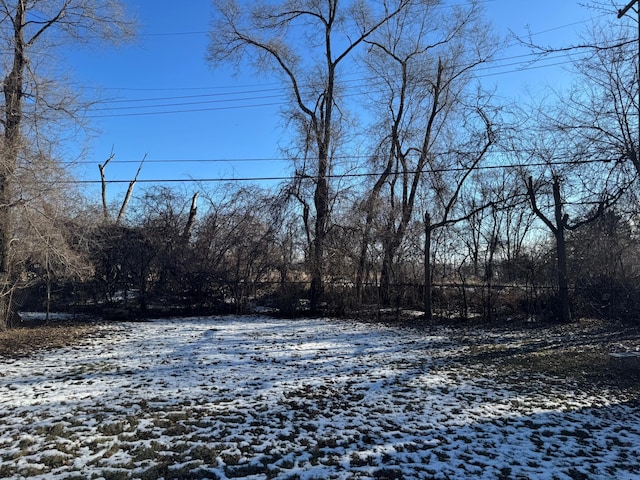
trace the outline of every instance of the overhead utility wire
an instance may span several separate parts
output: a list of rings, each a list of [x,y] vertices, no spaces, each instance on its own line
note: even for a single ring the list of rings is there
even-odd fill
[[[256,108],[283,105],[281,102],[267,102],[263,103],[259,103],[240,105],[231,105],[212,107],[154,111],[119,113],[92,114],[86,115],[86,118],[104,118],[125,117],[155,115],[161,115],[183,113],[191,113],[211,111]],[[166,104],[146,106],[118,107],[95,108],[96,111],[107,111],[124,109],[157,108],[174,106],[201,105],[214,103],[237,102],[254,99],[264,99],[281,97],[286,94],[281,95],[265,96],[254,98],[250,97],[246,98],[200,102],[187,102],[175,104]],[[531,65],[525,68],[516,69],[508,71],[489,73],[478,75],[475,78],[480,78],[524,71],[562,65],[570,62],[568,61],[550,64],[540,65]],[[366,93],[354,93],[349,96],[363,95]]]
[[[251,90],[243,92],[229,92],[210,94],[125,100],[121,99],[114,100],[109,103],[121,103],[149,101],[157,101],[165,99],[198,98],[217,96],[215,97],[240,95],[244,93],[282,91],[281,94],[268,95],[187,102],[168,103],[152,105],[143,105],[93,108],[92,111],[105,111],[150,109],[187,106],[192,105],[204,105],[216,103],[239,102],[255,100],[264,100],[286,96],[286,88],[281,87],[271,89]],[[485,73],[476,75],[476,78],[482,78],[557,66],[570,63],[572,54],[567,52],[558,52],[558,55],[546,56],[544,61],[549,61],[558,58],[567,58],[567,60],[552,63],[534,64],[534,62],[512,62],[508,64],[489,66],[491,65],[478,66],[477,71],[495,70],[516,65],[527,65],[515,69]],[[87,118],[102,118],[187,113],[244,108],[262,107],[280,105],[279,101],[244,105],[229,105],[221,107],[178,109],[155,111],[87,115]],[[519,58],[536,57],[538,54],[525,54],[493,60],[487,63],[494,63],[505,60]],[[368,85],[378,80],[372,77],[368,81],[366,78],[354,80],[347,82],[363,82],[361,86]],[[635,41],[621,41],[613,46],[622,46]],[[365,93],[351,93],[350,96],[364,95]],[[369,87],[368,93],[372,93]]]
[[[136,109],[142,109],[157,108],[178,106],[199,105],[241,101],[262,100],[273,98],[281,98],[285,94],[275,94],[273,95],[269,95],[254,97],[245,97],[238,99],[222,99],[191,102],[167,103],[152,105],[120,106],[122,107],[106,107],[92,108],[92,110],[97,111],[129,110]]]
[[[185,158],[167,159],[145,159],[145,164],[156,163],[233,163],[256,162],[287,162],[296,160],[289,157],[241,157],[239,158],[209,158],[189,159]],[[492,149],[493,154],[510,154],[514,153],[535,154],[537,150],[530,148],[514,149],[512,148]],[[350,160],[354,161],[361,160],[369,160],[375,157],[375,155],[337,155],[332,158],[335,160]],[[455,152],[449,151],[441,151],[431,152],[435,156],[449,155],[453,153],[464,155],[472,155],[476,153],[475,151],[456,151]],[[137,159],[118,160],[114,158],[110,163],[117,164],[127,164],[132,163],[139,164],[141,160]],[[100,161],[91,160],[82,160],[69,162],[69,163],[77,165],[83,164],[94,165]],[[610,159],[592,159],[587,162],[608,162]],[[306,157],[306,160],[313,161],[319,160],[317,157]],[[521,165],[527,166],[525,163]]]
[[[191,90],[227,89],[231,90],[241,88],[246,90],[196,94],[138,98],[118,98],[101,102],[106,104],[123,103],[150,102],[156,101],[186,99],[232,96],[259,93],[286,92],[286,88],[280,83],[275,82],[264,85],[257,84],[238,86],[233,85],[190,88],[190,87],[170,89],[174,91]],[[531,65],[540,54],[534,53],[527,53],[492,59],[474,69],[480,71],[522,65]],[[372,76],[366,77],[359,76],[352,80],[342,80],[344,84],[362,83],[362,86],[370,86],[370,81],[376,81],[377,77]],[[571,57],[570,53],[558,51],[557,55],[546,55],[544,60]],[[604,47],[622,46],[635,40],[618,39],[614,44]],[[530,68],[526,66],[516,70],[511,70],[504,73],[509,73],[513,71],[525,71]],[[347,75],[353,76],[362,75],[359,71],[353,71]],[[275,85],[268,88],[260,88],[268,85]],[[504,64],[497,63],[510,61]],[[118,89],[116,86],[109,89]],[[144,91],[145,89],[134,89]]]
[[[212,90],[242,88],[251,88],[272,85],[276,86],[274,90],[280,89],[278,81],[273,83],[261,84],[235,85],[221,86],[191,87],[150,88],[121,87],[95,87],[96,89],[105,90],[138,91],[179,91]],[[529,36],[536,36],[553,31],[559,30],[591,21],[609,15],[604,13],[591,18],[575,22],[561,25],[544,30],[529,34]],[[490,62],[496,62],[517,59],[515,58],[534,57],[538,55],[534,53],[525,54],[499,58]],[[173,33],[160,33],[152,35],[177,35],[209,33],[210,32],[177,32]],[[496,0],[488,0],[480,3],[489,3]],[[507,48],[514,46],[516,44],[512,43],[507,45]],[[481,69],[493,68],[493,67],[486,66]],[[120,100],[124,102],[129,100]],[[130,100],[133,101],[140,101],[138,100]]]
[[[281,181],[292,180],[300,176],[289,176],[259,177],[243,177],[225,178],[221,177],[203,178],[180,178],[158,179],[139,179],[135,181],[138,183],[202,183],[225,182],[273,181]],[[552,161],[548,162],[532,162],[517,164],[506,164],[477,166],[472,170],[517,169],[515,168],[533,167],[555,165],[566,165],[567,161]],[[366,173],[348,173],[325,175],[329,179],[356,178],[377,177],[382,174],[379,172],[370,172]],[[420,172],[416,171],[405,172],[408,174],[415,174],[419,173],[428,174],[453,172],[470,170],[468,168],[462,167],[446,167],[448,168],[431,169]],[[101,184],[102,180],[64,180],[60,183],[79,184]],[[575,164],[605,163],[605,160],[598,159],[596,160],[587,160],[573,161],[568,163]],[[116,179],[114,180],[106,180],[105,183],[130,183],[132,179]]]
[[[225,92],[211,93],[192,95],[188,95],[157,97],[133,99],[119,99],[109,100],[105,103],[117,103],[157,101],[169,100],[188,99],[207,97],[218,97],[232,95],[240,95],[258,93],[265,93],[276,92],[282,90],[282,86],[278,88],[272,88],[254,89],[237,92]],[[226,88],[224,87],[216,87],[219,88]]]
[[[270,102],[272,103],[267,103],[244,105],[234,105],[221,107],[199,108],[176,110],[169,110],[149,112],[129,113],[93,115],[86,115],[85,118],[102,118],[125,117],[172,114],[181,113],[192,113],[209,111],[226,110],[250,108],[255,108],[281,105],[281,102]]]
[[[155,108],[173,106],[180,106],[215,103],[234,102],[275,98],[286,95],[286,87],[280,86],[276,88],[271,88],[247,90],[236,92],[225,92],[191,95],[170,96],[141,98],[137,99],[119,99],[109,100],[100,103],[108,105],[111,104],[120,104],[144,102],[152,102],[168,100],[193,99],[207,98],[207,100],[192,102],[183,102],[164,104],[121,106],[112,106],[97,107],[90,109],[93,111],[104,111],[149,108]],[[371,87],[373,82],[377,82],[381,85],[385,84],[375,77],[366,77],[357,79],[344,81],[344,83],[356,83],[363,87]],[[488,74],[476,75],[479,77],[502,74],[552,66],[560,64],[565,62],[550,64],[534,65],[504,72],[495,72]],[[523,62],[511,62],[511,63],[493,66],[479,66],[476,70],[480,71],[514,66],[523,64]],[[530,54],[499,58],[491,62],[493,63],[501,61],[526,58],[532,56]],[[273,94],[256,96],[233,98],[238,95],[252,94],[255,93],[275,93]],[[557,57],[550,56],[545,60],[553,60]],[[571,55],[564,53],[559,57],[566,57]],[[208,100],[212,97],[216,97],[216,100]],[[218,97],[230,97],[220,99]]]

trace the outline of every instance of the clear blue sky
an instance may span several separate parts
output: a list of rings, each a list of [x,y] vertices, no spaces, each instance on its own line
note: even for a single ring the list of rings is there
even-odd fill
[[[236,161],[250,159],[272,159],[280,156],[278,144],[283,138],[282,123],[278,115],[278,104],[283,101],[273,80],[259,78],[249,69],[236,79],[229,69],[212,69],[205,60],[212,9],[210,0],[190,0],[183,2],[172,0],[126,0],[126,4],[139,21],[139,37],[134,43],[114,49],[110,47],[91,51],[69,51],[72,76],[90,92],[106,100],[94,110],[90,124],[98,131],[91,142],[86,161],[78,171],[78,179],[99,180],[98,163],[103,163],[113,149],[116,157],[106,170],[108,179],[130,180],[136,172],[138,161],[148,155],[139,179],[166,179],[256,177],[284,176],[289,173],[286,162],[270,161]],[[539,43],[557,46],[572,43],[586,20],[598,13],[584,8],[575,0],[484,0],[483,5],[498,34],[505,35],[510,31],[525,34],[528,27]],[[520,59],[512,58],[499,67],[487,69],[483,78],[505,95],[518,95],[527,86],[536,90],[546,83],[556,84],[559,74],[557,66],[517,71]],[[126,185],[109,186],[111,195],[126,189]],[[525,52],[515,49],[504,52],[503,57],[511,57]],[[204,162],[225,159],[229,162]],[[447,0],[458,3],[463,0]]]

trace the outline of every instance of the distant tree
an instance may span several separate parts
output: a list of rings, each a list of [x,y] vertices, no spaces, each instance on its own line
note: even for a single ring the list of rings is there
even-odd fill
[[[476,171],[467,193],[460,201],[461,214],[465,214],[465,221],[455,225],[456,235],[464,246],[463,257],[468,266],[457,271],[459,278],[464,284],[467,279],[462,277],[466,273],[474,282],[483,284],[484,301],[483,310],[487,321],[492,319],[494,298],[492,286],[494,282],[508,283],[521,281],[521,268],[513,268],[526,260],[529,246],[535,241],[531,234],[536,217],[529,207],[527,196],[522,193],[522,186],[516,172],[509,168]],[[482,209],[477,208],[486,205],[491,207]]]
[[[309,231],[312,238],[312,248],[310,253],[311,305],[314,310],[319,306],[323,291],[326,239],[330,223],[330,181],[340,128],[340,116],[345,114],[344,92],[346,85],[341,79],[349,70],[348,61],[359,48],[365,47],[363,42],[413,2],[409,0],[377,1],[366,2],[352,1],[344,4],[335,0],[291,0],[279,2],[245,2],[241,4],[234,0],[215,0],[216,13],[209,50],[209,60],[215,65],[229,61],[253,60],[255,69],[276,72],[287,86],[291,95],[291,101],[284,113],[287,119],[302,137],[303,156],[313,165],[301,173],[313,182],[313,200],[304,202],[303,212],[313,224]]]
[[[37,306],[45,308],[47,321],[56,292],[63,286],[72,282],[87,282],[93,274],[93,267],[85,246],[85,240],[90,229],[76,201],[71,202],[73,185],[61,184],[57,189],[32,197],[15,209],[14,243],[11,254],[11,263],[19,271],[24,273],[17,278],[17,287],[22,288],[38,285],[44,285],[44,298],[40,297],[43,301]],[[52,171],[48,170],[48,181],[52,181]],[[59,176],[64,172],[60,169]]]
[[[213,192],[204,192],[205,213],[195,229],[193,246],[195,265],[191,272],[195,281],[189,283],[192,290],[190,297],[195,299],[208,296],[210,302],[226,302],[227,308],[242,311],[247,308],[251,300],[266,294],[276,288],[279,280],[286,283],[288,271],[291,267],[291,236],[280,237],[282,218],[279,211],[279,199],[256,187],[232,185]]]
[[[114,222],[116,225],[120,225],[123,221],[125,217],[127,209],[132,197],[134,188],[143,165],[146,158],[146,153],[141,161],[133,178],[129,183],[126,193],[121,202],[117,215],[113,221],[113,219],[110,211],[107,192],[107,186],[108,182],[106,177],[105,170],[107,166],[115,157],[115,153],[112,151],[110,156],[106,159],[104,163],[98,165],[101,179],[102,218],[103,223],[109,223]]]
[[[596,25],[586,34],[587,40],[598,46],[581,55],[573,64],[577,77],[572,89],[561,100],[565,114],[557,120],[557,126],[571,136],[577,150],[581,152],[583,158],[615,163],[624,174],[621,178],[622,183],[640,174],[640,131],[639,68],[637,28],[630,28],[629,22],[618,21],[618,25],[607,22],[603,25]],[[632,40],[625,40],[630,33],[634,31]]]
[[[37,148],[48,143],[43,135],[51,121],[62,113],[73,120],[80,106],[66,87],[55,88],[40,75],[45,70],[60,73],[52,59],[53,52],[64,44],[92,41],[98,39],[115,42],[129,36],[131,23],[124,17],[119,1],[111,0],[107,1],[87,0],[0,0],[0,36],[5,46],[3,57],[4,65],[2,131],[3,142],[0,148],[0,285],[2,289],[0,303],[0,318],[7,319],[11,313],[7,295],[17,273],[10,263],[11,248],[14,228],[12,220],[12,213],[15,207],[23,202],[17,182],[16,172],[20,166],[38,155]]]
[[[130,214],[131,220],[139,229],[147,244],[150,254],[147,277],[140,277],[140,284],[137,288],[150,294],[157,299],[170,303],[180,300],[185,289],[188,275],[193,263],[193,249],[191,238],[193,226],[197,219],[197,194],[191,195],[187,192],[164,186],[158,186],[146,190],[136,201]]]
[[[95,273],[91,285],[93,289],[92,293],[96,303],[110,306],[121,306],[130,307],[130,301],[135,296],[143,311],[146,306],[148,290],[147,284],[156,252],[153,246],[146,236],[146,232],[140,226],[132,225],[118,225],[111,223],[98,225],[91,236],[90,253]]]
[[[570,319],[566,281],[570,274],[567,269],[564,247],[566,242],[565,233],[593,220],[626,192],[640,173],[640,116],[637,16],[618,18],[617,13],[623,2],[598,2],[588,5],[603,13],[586,30],[580,42],[574,45],[542,46],[525,41],[540,58],[559,52],[571,52],[571,71],[574,75],[574,83],[565,91],[555,92],[555,105],[545,105],[535,120],[538,126],[527,125],[522,131],[525,138],[534,130],[544,130],[551,139],[546,142],[539,137],[527,155],[519,138],[515,147],[521,151],[521,158],[546,164],[545,168],[539,169],[535,179],[525,180],[534,211],[552,233],[556,244],[560,305],[559,319],[566,321]],[[547,213],[542,212],[541,202],[533,198],[544,190],[549,201]]]
[[[588,280],[601,277],[627,282],[640,273],[638,269],[639,264],[637,238],[638,233],[633,225],[635,215],[631,217],[622,213],[622,209],[612,208],[590,224],[575,232],[570,232],[568,240],[568,250],[569,260],[573,267],[573,276],[577,279]]]
[[[605,315],[609,318],[622,318],[635,321],[640,307],[640,290],[637,285],[640,274],[640,254],[637,229],[634,224],[637,213],[630,215],[624,212],[623,208],[616,207],[606,212],[593,222],[577,231],[569,232],[567,240],[567,256],[572,279],[576,286],[576,294],[581,301],[582,313],[588,315]]]

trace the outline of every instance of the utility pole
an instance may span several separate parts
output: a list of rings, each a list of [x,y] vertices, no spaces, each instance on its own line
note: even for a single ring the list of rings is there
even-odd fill
[[[623,8],[618,10],[617,18],[620,19],[632,8],[634,4],[638,3],[640,0],[632,0]],[[640,4],[637,10],[638,16],[638,49],[639,69],[639,74],[640,72]]]
[[[631,7],[639,0],[632,0],[629,4],[622,9],[619,9],[618,12],[618,18],[620,18],[626,14],[629,9],[630,11]]]
[[[637,24],[638,22],[638,63],[637,68],[638,82],[640,83],[640,0],[632,0],[623,8],[618,10],[617,18],[620,19],[632,8],[634,4],[638,3],[637,13],[638,15]],[[632,154],[635,161],[634,163],[636,167],[640,164],[640,85],[638,87],[639,94],[638,103],[639,116],[638,127],[638,137],[635,150]]]

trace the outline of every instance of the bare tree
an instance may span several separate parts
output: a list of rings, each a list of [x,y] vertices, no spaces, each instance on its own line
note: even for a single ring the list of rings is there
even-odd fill
[[[529,138],[523,133],[518,139],[519,156],[529,165],[523,171],[526,190],[532,210],[552,234],[555,242],[558,292],[558,299],[556,317],[560,322],[569,322],[571,318],[566,240],[566,232],[577,229],[595,220],[617,201],[628,189],[633,181],[621,164],[582,157],[583,151],[575,149],[574,135],[557,126],[566,112],[561,103],[556,111],[549,106],[541,107],[534,127],[528,128]],[[527,172],[536,171],[536,178]]]
[[[518,178],[511,169],[497,168],[486,170],[479,170],[474,173],[469,185],[460,200],[458,217],[466,219],[452,228],[456,244],[462,244],[458,248],[458,261],[457,276],[461,284],[464,305],[460,312],[467,314],[467,298],[465,290],[468,280],[472,279],[477,287],[478,281],[484,286],[483,290],[473,289],[483,293],[483,308],[485,319],[492,320],[492,283],[496,280],[509,281],[505,272],[513,262],[517,262],[524,253],[524,244],[531,239],[528,234],[534,217],[527,202],[527,197],[521,193],[521,185]]]
[[[629,25],[595,25],[587,34],[592,41],[607,48],[596,48],[573,63],[577,75],[575,85],[562,99],[566,114],[558,120],[558,126],[573,136],[576,147],[582,151],[585,158],[600,159],[604,161],[627,162],[632,165],[636,175],[640,175],[640,119],[638,60],[638,50],[635,42],[621,42],[622,35],[629,34]]]
[[[424,248],[424,316],[425,320],[433,319],[432,298],[431,245],[432,234],[434,230],[467,220],[481,211],[495,204],[495,200],[486,198],[486,202],[475,206],[472,210],[465,212],[456,212],[456,208],[465,186],[471,174],[484,158],[494,141],[494,133],[491,125],[485,117],[486,125],[486,137],[481,134],[479,140],[482,145],[477,145],[470,155],[466,154],[466,160],[458,163],[460,169],[457,176],[450,180],[448,188],[435,188],[433,197],[435,206],[434,210],[438,213],[438,217],[435,221],[429,209],[425,208],[423,220],[425,233]]]
[[[389,204],[386,230],[383,239],[383,261],[381,273],[382,300],[388,303],[396,254],[405,237],[408,226],[413,219],[416,200],[424,189],[433,190],[435,202],[444,214],[434,223],[435,212],[425,212],[425,235],[430,236],[431,229],[451,223],[453,208],[468,176],[484,157],[494,140],[495,130],[491,110],[482,93],[471,88],[474,70],[492,57],[499,46],[482,19],[479,2],[471,2],[468,7],[453,7],[445,9],[434,3],[426,2],[416,4],[395,17],[366,41],[371,47],[365,63],[380,85],[380,93],[373,96],[379,118],[378,131],[383,132],[381,143],[375,147],[374,164],[381,172],[365,201],[366,216],[357,283],[362,279],[363,258],[370,240],[370,226],[379,197],[383,194]],[[425,279],[430,289],[430,272],[426,268]],[[430,290],[426,297],[430,313]]]
[[[283,259],[279,236],[280,224],[283,219],[279,212],[278,197],[273,197],[257,187],[231,185],[215,192],[208,192],[203,196],[207,206],[206,212],[195,231],[194,249],[197,260],[197,265],[193,273],[200,279],[194,283],[194,290],[199,286],[200,290],[194,292],[194,297],[209,293],[209,301],[227,302],[226,307],[240,311],[246,309],[250,301],[262,292],[270,291],[277,283],[278,275],[283,283],[287,282],[287,269],[291,268],[291,258]]]
[[[521,158],[545,165],[531,178],[525,173],[525,182],[533,211],[553,235],[556,246],[559,305],[558,318],[562,321],[570,321],[568,282],[569,275],[566,254],[566,231],[573,230],[595,219],[624,194],[640,173],[640,124],[639,81],[638,18],[618,18],[618,2],[591,2],[590,6],[605,14],[585,30],[582,42],[577,45],[545,47],[524,41],[541,57],[558,52],[572,52],[571,70],[575,75],[575,81],[568,91],[556,93],[556,105],[541,107],[534,126],[527,124],[525,135],[540,135],[530,146],[528,153],[522,150],[522,142],[518,140]],[[546,198],[547,210],[541,205],[542,198]]]
[[[616,206],[605,213],[593,223],[569,235],[567,239],[569,269],[576,283],[576,297],[574,303],[577,312],[583,315],[601,315],[608,319],[617,318],[636,321],[640,299],[638,285],[638,262],[640,258],[639,245],[637,241],[637,230],[634,219],[637,218],[637,206],[621,200]],[[626,209],[630,207],[634,209],[630,212]]]
[[[112,151],[110,155],[103,164],[99,164],[98,167],[101,179],[101,194],[103,218],[103,223],[111,223],[112,219],[109,210],[107,194],[107,187],[108,181],[105,174],[105,169],[110,162],[115,158],[115,153]],[[126,192],[119,209],[118,214],[115,220],[115,225],[120,225],[123,221],[136,184],[143,165],[146,158],[146,153],[140,162],[134,178],[130,181]]]
[[[588,6],[601,13],[594,22],[585,29],[580,43],[566,46],[541,46],[528,41],[521,41],[530,47],[539,58],[558,53],[571,53],[570,72],[575,75],[575,81],[569,90],[559,94],[564,114],[555,119],[555,127],[570,134],[575,150],[580,151],[583,158],[599,159],[603,161],[629,162],[635,171],[635,175],[640,175],[640,48],[638,6],[624,10],[625,15],[619,18],[620,7],[625,3],[615,0],[591,1]],[[629,8],[636,2],[629,2]]]
[[[291,109],[285,113],[287,120],[297,124],[304,137],[304,144],[314,161],[314,171],[311,176],[314,182],[313,205],[315,212],[311,258],[311,304],[314,311],[319,305],[323,289],[325,245],[330,213],[330,177],[332,169],[332,154],[336,149],[335,140],[340,127],[337,117],[344,106],[341,95],[344,87],[339,77],[347,71],[346,63],[365,40],[413,2],[409,0],[377,1],[368,2],[354,1],[344,5],[336,0],[292,0],[280,2],[239,3],[233,0],[215,0],[216,18],[211,36],[209,59],[213,64],[229,61],[253,60],[256,69],[274,71],[281,75],[292,96]]]
[[[39,192],[20,204],[13,213],[16,218],[10,264],[19,271],[28,273],[15,278],[14,285],[21,288],[44,284],[45,290],[44,304],[48,320],[53,297],[53,286],[72,281],[87,281],[94,271],[88,257],[88,253],[82,246],[82,239],[87,232],[88,228],[83,219],[79,221],[81,214],[78,207],[77,194],[73,185],[58,182],[57,189],[48,189],[43,193]],[[63,177],[68,178],[68,172],[61,168],[55,168],[55,162],[51,162],[40,180],[44,182],[59,180]],[[22,185],[28,182],[20,175]],[[46,165],[41,159],[40,166]]]
[[[64,95],[54,98],[45,98],[43,94],[52,89],[45,88],[46,82],[39,80],[37,67],[43,64],[38,55],[45,54],[49,55],[66,40],[76,43],[100,39],[115,42],[129,35],[131,24],[124,16],[118,1],[78,0],[0,0],[0,35],[9,47],[8,53],[4,54],[6,73],[3,82],[4,103],[2,123],[3,137],[0,154],[0,281],[4,290],[11,284],[12,272],[9,260],[13,231],[11,216],[12,208],[22,200],[16,197],[16,170],[27,146],[36,142],[33,136],[40,133],[39,122],[45,123],[52,113],[62,112],[73,117],[77,107]],[[7,302],[2,300],[1,316],[6,318],[9,313]]]

